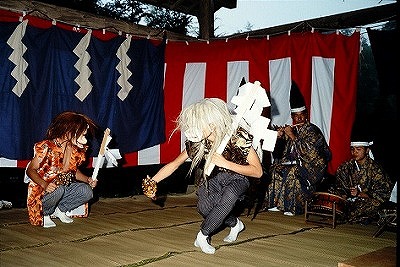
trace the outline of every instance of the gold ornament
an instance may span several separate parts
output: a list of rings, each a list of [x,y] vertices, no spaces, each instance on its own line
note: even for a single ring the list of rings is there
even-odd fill
[[[147,176],[147,178],[143,179],[142,182],[142,188],[144,195],[152,199],[155,199],[156,197],[157,187],[157,183],[151,177]]]

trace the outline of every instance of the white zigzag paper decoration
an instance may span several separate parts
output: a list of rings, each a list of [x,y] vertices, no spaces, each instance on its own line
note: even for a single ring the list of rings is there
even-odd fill
[[[15,64],[15,66],[11,73],[11,75],[15,78],[17,82],[12,90],[19,98],[22,95],[27,86],[29,82],[29,78],[24,73],[28,66],[27,61],[23,58],[23,54],[27,51],[27,47],[23,44],[22,39],[25,34],[28,20],[24,20],[21,24],[18,25],[10,37],[7,41],[7,44],[14,50],[9,57],[9,60]]]
[[[92,30],[89,29],[85,35],[80,41],[73,51],[77,55],[79,59],[77,61],[74,66],[79,72],[78,76],[73,80],[80,86],[79,90],[74,94],[79,100],[83,102],[84,100],[92,90],[92,85],[89,80],[90,74],[91,76],[91,71],[88,66],[90,59],[90,55],[86,50],[90,42]]]
[[[121,87],[121,89],[117,94],[119,98],[123,101],[124,101],[133,87],[128,81],[128,80],[132,74],[132,73],[128,68],[128,66],[131,61],[131,60],[127,54],[127,52],[130,47],[131,40],[131,36],[129,35],[128,35],[126,40],[121,44],[117,51],[117,56],[120,60],[120,61],[116,67],[116,68],[121,75],[119,77],[117,81],[118,85],[122,86]]]
[[[262,159],[262,150],[270,151],[270,152],[274,150],[275,145],[277,138],[277,131],[267,129],[271,119],[261,116],[264,107],[268,107],[271,105],[268,97],[264,88],[261,87],[259,82],[257,80],[254,84],[249,82],[239,87],[238,95],[233,97],[231,101],[234,104],[238,106],[243,104],[247,97],[255,98],[251,108],[247,109],[243,116],[243,118],[247,123],[250,127],[250,132],[253,136],[253,146],[257,153],[260,159]]]

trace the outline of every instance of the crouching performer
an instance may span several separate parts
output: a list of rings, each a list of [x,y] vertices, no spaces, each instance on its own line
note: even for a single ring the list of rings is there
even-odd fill
[[[86,160],[87,142],[86,135],[89,133],[94,136],[95,123],[89,118],[83,114],[72,112],[63,112],[54,118],[50,126],[47,131],[45,140],[40,141],[34,145],[34,156],[28,165],[26,171],[28,186],[27,206],[28,210],[29,220],[32,225],[38,225],[46,228],[56,226],[55,222],[50,217],[57,217],[62,223],[72,223],[74,220],[65,213],[70,211],[88,202],[93,196],[93,189],[97,184],[97,180],[83,174],[78,168]]]
[[[225,102],[217,98],[206,98],[183,109],[178,117],[176,130],[182,131],[186,135],[185,149],[172,161],[164,166],[151,178],[149,177],[143,180],[143,192],[150,198],[156,198],[157,183],[169,176],[189,158],[192,160],[189,172],[202,170],[202,175],[196,175],[196,181],[198,201],[197,208],[199,213],[204,219],[193,245],[200,248],[204,253],[215,254],[215,248],[210,244],[212,235],[216,233],[221,226],[230,227],[230,233],[224,238],[224,242],[233,242],[237,239],[238,235],[245,227],[242,221],[233,214],[235,204],[246,192],[250,185],[249,177],[260,178],[263,172],[259,157],[252,146],[253,136],[241,126],[233,129],[232,117]],[[226,135],[230,136],[229,140],[222,153],[218,153],[217,149],[223,142]],[[210,165],[215,166],[209,175],[206,173]]]

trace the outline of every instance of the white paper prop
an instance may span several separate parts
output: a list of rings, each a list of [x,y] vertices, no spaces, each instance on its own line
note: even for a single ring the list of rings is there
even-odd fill
[[[118,149],[109,149],[108,146],[112,138],[110,135],[110,129],[108,128],[104,131],[104,135],[103,138],[97,158],[93,158],[94,164],[94,170],[92,176],[92,180],[97,180],[97,176],[98,174],[99,168],[103,166],[105,159],[106,159],[108,165],[107,166],[107,167],[111,166],[108,164],[110,163],[114,166],[118,165],[117,159],[121,159],[122,158]]]
[[[261,116],[264,107],[270,107],[270,102],[264,88],[260,87],[260,81],[253,82],[255,83],[248,82],[240,87],[238,95],[234,96],[231,101],[236,107],[234,110],[235,114],[233,117],[232,128],[232,132],[226,134],[219,147],[217,149],[215,153],[222,154],[232,135],[238,127],[241,120],[244,120],[250,127],[249,131],[254,137],[253,146],[262,160],[262,150],[273,151],[277,137],[277,132],[267,128],[271,119]],[[205,171],[206,175],[210,175],[215,166],[212,162]],[[261,139],[263,141],[261,147]]]

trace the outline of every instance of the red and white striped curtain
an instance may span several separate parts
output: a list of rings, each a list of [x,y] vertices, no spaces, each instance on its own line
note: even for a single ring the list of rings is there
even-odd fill
[[[170,135],[175,126],[174,121],[182,108],[204,97],[218,97],[229,102],[236,93],[242,79],[252,82],[260,81],[262,87],[267,90],[271,98],[271,123],[279,126],[290,122],[289,98],[291,79],[295,80],[304,96],[310,115],[310,120],[321,128],[332,151],[333,156],[328,172],[333,173],[341,162],[349,157],[349,149],[351,129],[355,117],[360,35],[356,31],[351,37],[337,34],[304,33],[278,36],[267,39],[251,39],[223,40],[211,42],[178,42],[168,41],[166,49],[165,72],[165,97],[166,133]],[[168,141],[160,145],[128,155],[130,164],[135,165],[165,163],[173,159],[183,148],[183,138],[181,134],[174,134]]]

